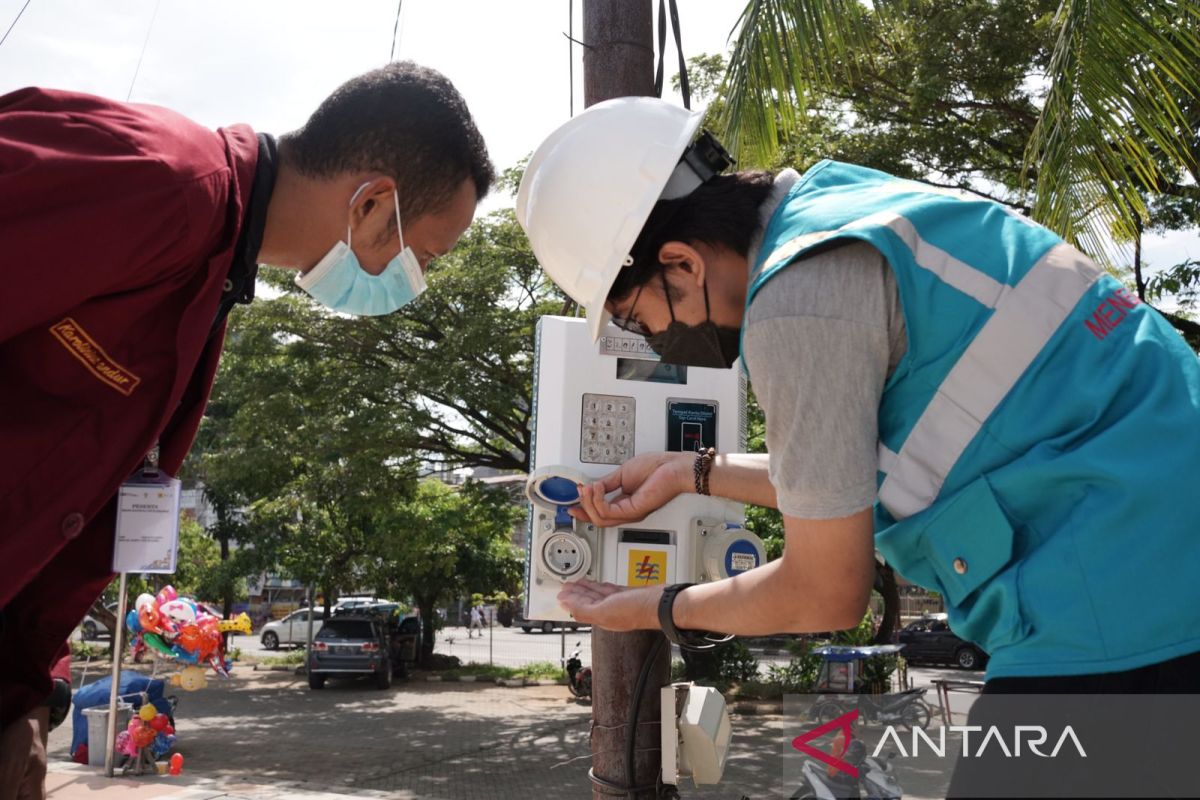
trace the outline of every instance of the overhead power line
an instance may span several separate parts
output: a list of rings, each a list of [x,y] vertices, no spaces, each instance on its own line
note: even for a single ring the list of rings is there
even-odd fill
[[[0,45],[2,45],[7,38],[26,9],[32,0],[27,0],[24,4],[5,33],[3,37],[0,37]]]
[[[131,98],[132,92],[141,68],[150,37],[159,8],[161,0],[156,0],[155,6],[151,19],[147,28],[138,61],[127,94],[127,103]]]
[[[398,0],[397,10],[395,18],[391,51],[389,58],[389,62],[394,61],[396,48],[398,37],[398,31],[400,20],[403,0]]]

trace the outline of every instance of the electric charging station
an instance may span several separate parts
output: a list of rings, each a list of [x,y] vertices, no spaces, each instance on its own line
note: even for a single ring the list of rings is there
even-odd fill
[[[718,452],[744,452],[746,423],[745,379],[739,363],[729,370],[664,364],[642,338],[610,325],[598,342],[592,343],[585,319],[549,316],[538,320],[535,351],[532,472],[525,488],[531,507],[526,566],[526,618],[538,620],[569,620],[556,597],[564,582],[584,578],[630,586],[710,581],[739,574],[766,561],[761,540],[743,528],[743,505],[719,498],[689,493],[676,498],[640,522],[603,529],[574,519],[566,510],[579,502],[577,484],[597,480],[637,454],[667,451],[692,452],[714,446]]]

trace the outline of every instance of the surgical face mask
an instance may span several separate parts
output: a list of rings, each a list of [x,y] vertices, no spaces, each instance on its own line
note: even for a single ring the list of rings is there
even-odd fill
[[[411,302],[427,288],[418,260],[412,250],[404,245],[399,210],[398,193],[394,190],[397,228],[401,246],[400,254],[391,259],[380,274],[372,275],[363,270],[351,247],[351,230],[348,224],[346,243],[339,240],[313,268],[296,278],[296,284],[316,300],[332,310],[359,316],[378,316],[392,313]],[[350,206],[368,184],[364,184],[352,195]]]
[[[672,320],[665,331],[647,337],[648,344],[666,363],[711,368],[731,368],[740,353],[741,327],[720,327],[709,319],[696,325],[688,325],[675,319],[668,288],[664,276],[663,283]],[[705,283],[704,292],[707,318],[710,314],[707,287]]]

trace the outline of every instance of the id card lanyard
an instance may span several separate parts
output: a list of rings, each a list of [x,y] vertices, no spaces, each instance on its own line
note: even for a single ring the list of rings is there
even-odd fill
[[[112,567],[114,572],[151,573],[174,573],[176,566],[178,543],[181,482],[161,471],[159,465],[160,445],[156,442],[145,458],[141,469],[121,485],[118,496],[114,557]]]

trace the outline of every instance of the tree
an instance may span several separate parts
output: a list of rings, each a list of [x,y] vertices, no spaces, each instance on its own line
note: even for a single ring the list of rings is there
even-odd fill
[[[380,549],[382,518],[415,495],[418,474],[459,466],[527,469],[534,332],[538,317],[561,307],[561,295],[542,273],[510,209],[476,221],[453,252],[439,259],[428,274],[429,290],[402,314],[354,319],[328,312],[294,288],[291,274],[265,269],[262,274],[276,294],[234,311],[218,378],[186,474],[202,484],[219,517],[214,533],[227,559],[224,574],[284,573],[321,589],[328,602],[340,589],[394,585],[387,573],[390,555]],[[482,584],[480,591],[517,591],[516,584]],[[514,191],[519,175],[510,169],[501,184]]]
[[[262,312],[276,334],[302,345],[305,357],[337,365],[338,382],[359,401],[359,412],[387,425],[380,428],[393,452],[442,468],[466,465],[527,471],[530,442],[529,428],[534,330],[538,317],[560,309],[563,298],[539,267],[511,209],[503,209],[475,222],[454,250],[439,259],[429,274],[429,290],[411,307],[393,315],[355,319],[328,313],[296,295],[265,303]],[[294,293],[290,279],[274,276],[275,286]]]
[[[179,594],[200,599],[210,599],[217,596],[218,588],[215,579],[220,560],[219,544],[191,517],[181,517],[176,571],[171,578],[171,583]]]
[[[489,594],[497,590],[515,593],[523,571],[524,557],[510,542],[514,525],[524,516],[524,509],[513,504],[506,493],[472,480],[457,488],[429,478],[420,482],[412,498],[383,510],[378,519],[379,555],[371,576],[372,582],[398,596],[411,596],[420,610],[424,631],[420,660],[426,664],[434,650],[434,633],[441,625],[435,609],[446,600],[466,594]]]
[[[1144,230],[1188,230],[1200,226],[1200,145],[1195,135],[1200,122],[1200,6],[1175,0],[1152,0],[1137,4],[1080,0],[876,0],[868,6],[855,0],[753,0],[742,15],[714,119],[743,164],[773,165],[785,160],[800,167],[827,155],[933,183],[975,192],[1014,206],[1100,259],[1132,244],[1137,287],[1144,289],[1138,245]],[[1184,334],[1200,334],[1200,327],[1168,314]]]

